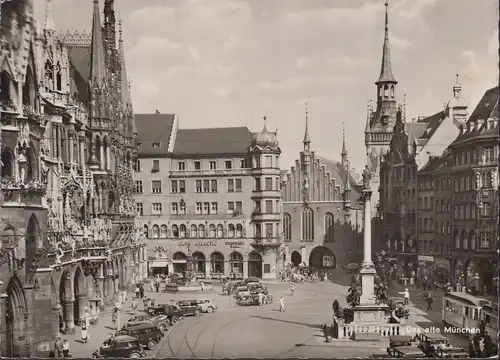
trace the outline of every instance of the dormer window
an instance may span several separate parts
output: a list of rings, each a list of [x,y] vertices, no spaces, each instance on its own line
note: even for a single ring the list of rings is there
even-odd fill
[[[159,149],[160,147],[160,142],[154,142],[153,145],[153,149]]]

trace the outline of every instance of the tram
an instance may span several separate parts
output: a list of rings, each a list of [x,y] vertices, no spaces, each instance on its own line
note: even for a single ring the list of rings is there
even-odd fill
[[[443,298],[442,315],[442,320],[445,326],[450,326],[459,329],[479,329],[482,318],[482,314],[483,306],[491,305],[489,301],[485,299],[476,297],[467,293],[459,292],[450,292],[444,294]]]
[[[487,304],[482,307],[481,312],[481,320],[484,320],[485,325],[485,329],[491,337],[494,344],[498,347],[498,303],[490,303],[492,304]]]

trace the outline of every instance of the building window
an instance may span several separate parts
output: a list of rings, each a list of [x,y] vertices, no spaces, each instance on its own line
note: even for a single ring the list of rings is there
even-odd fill
[[[237,192],[241,192],[242,190],[242,179],[235,179],[235,191]]]
[[[446,224],[447,230],[447,235],[450,235],[451,233],[451,225],[449,221],[448,220]]]
[[[235,191],[234,184],[234,179],[227,179],[227,192],[233,192]]]
[[[266,155],[265,158],[265,167],[267,168],[271,168],[273,167],[272,160],[272,156],[268,155]]]
[[[165,225],[161,225],[160,230],[160,238],[165,239],[167,238],[168,234],[167,230],[167,226]]]
[[[261,201],[259,200],[255,200],[255,204],[253,213],[254,212],[256,214],[261,214]]]
[[[261,179],[259,178],[255,178],[255,191],[261,191]]]
[[[274,213],[273,212],[273,201],[271,200],[265,200],[265,213],[270,214]]]
[[[222,224],[218,224],[220,225],[217,225],[217,238],[224,238],[224,229]]]
[[[242,274],[243,272],[243,258],[241,254],[236,252],[234,252],[230,254],[230,271],[235,274]]]
[[[210,180],[211,185],[210,186],[211,190],[210,188],[211,192],[217,192],[217,180]]]
[[[152,172],[159,172],[160,168],[159,164],[159,160],[153,160],[153,165],[151,171]]]
[[[291,241],[291,233],[292,235],[291,229],[292,231],[291,224],[291,215],[287,213],[284,213],[283,218],[283,237],[285,241]]]
[[[172,227],[172,236],[175,238],[179,238],[179,229],[178,225],[175,225],[175,223]]]
[[[216,202],[212,202],[211,205],[211,212],[209,212],[213,215],[216,215],[218,212],[218,203]]]
[[[143,232],[145,237],[148,238],[149,238],[149,234],[148,227],[149,226],[145,225],[144,226]]]
[[[135,161],[134,159],[133,166],[133,170],[136,172],[140,172],[140,160],[136,159]]]
[[[135,193],[138,194],[142,194],[143,192],[143,190],[142,181],[138,180],[140,181],[135,181]]]
[[[210,192],[210,180],[203,180],[203,192]]]
[[[235,217],[237,215],[241,215],[242,213],[242,202],[240,201],[236,201],[235,204],[235,209],[234,213]]]
[[[185,193],[186,191],[186,185],[185,180],[179,180],[179,193]]]
[[[217,164],[216,161],[211,161],[209,162],[210,170],[215,170],[217,168]]]
[[[243,236],[243,228],[241,224],[237,224],[236,227],[236,237],[238,238],[242,238]]]
[[[254,168],[261,168],[260,156],[254,156]]]
[[[224,258],[222,254],[218,252],[214,252],[211,256],[210,258],[211,268],[211,273],[214,274],[224,274]]]
[[[436,200],[435,203],[435,210],[438,214],[439,212],[439,208],[440,210],[439,204],[439,200]]]
[[[176,215],[177,215],[179,211],[178,204],[179,203],[173,202],[175,203],[171,203],[171,214]]]
[[[159,226],[155,224],[154,226],[153,224],[152,231],[152,238],[154,239],[158,239],[159,237]]]
[[[201,161],[194,161],[194,170],[201,170]]]
[[[160,147],[160,143],[158,142],[154,142],[153,145],[153,149],[159,149]]]
[[[198,236],[198,229],[196,225],[194,224],[191,225],[190,238],[197,238]]]
[[[155,194],[160,194],[162,191],[162,187],[161,180],[153,180],[152,183],[152,193]]]
[[[185,238],[186,236],[186,226],[183,224],[181,224],[179,228],[179,237],[181,238]]]
[[[152,206],[152,214],[155,215],[161,215],[162,213],[162,204],[160,203],[153,203]]]
[[[202,224],[201,223],[198,227],[198,237],[200,238],[204,238],[205,236],[205,226]]]
[[[235,234],[235,226],[233,224],[229,224],[228,227],[228,238],[234,238]]]
[[[448,198],[447,203],[447,211],[450,212],[451,212],[451,202]]]
[[[261,239],[262,237],[262,230],[261,225],[260,223],[256,223],[255,226],[255,236],[257,239]]]
[[[135,204],[136,206],[136,211],[140,216],[144,215],[143,210],[143,203],[137,203]]]
[[[209,215],[210,213],[210,202],[204,202],[203,205],[203,214],[205,215]]]
[[[186,166],[184,165],[186,165],[185,162],[178,162],[178,170],[181,171],[185,171]]]
[[[308,207],[302,210],[302,240],[313,240],[314,238],[314,214],[312,209]]]
[[[444,235],[445,233],[445,226],[443,220],[441,223],[441,234]]]
[[[334,240],[334,217],[332,213],[328,213],[325,215],[324,224],[325,242],[333,242]]]
[[[195,190],[197,193],[201,193],[202,191],[202,180],[195,180]]]
[[[171,180],[171,193],[177,193],[179,192],[179,188],[178,185],[179,185],[177,180]]]
[[[196,202],[196,207],[195,214],[199,215],[202,214],[203,204],[202,202]]]
[[[230,160],[226,160],[225,163],[225,169],[228,169],[226,170],[232,169],[232,161]]]
[[[273,189],[273,179],[269,177],[266,177],[265,180],[265,190],[268,191],[272,191]]]
[[[186,204],[185,202],[181,200],[180,204],[179,205],[179,214],[181,215],[185,215],[186,213]]]
[[[265,226],[265,232],[266,238],[274,238],[273,224],[271,223],[266,223]]]
[[[444,200],[441,200],[441,212],[443,212],[444,214],[445,210]]]
[[[240,168],[245,169],[246,167],[246,161],[244,160],[240,160]]]
[[[212,225],[209,225],[209,238],[215,238],[216,236],[216,228],[214,224],[210,224]]]
[[[419,218],[418,221],[418,228],[420,232],[421,230],[422,232],[423,228],[422,218]]]

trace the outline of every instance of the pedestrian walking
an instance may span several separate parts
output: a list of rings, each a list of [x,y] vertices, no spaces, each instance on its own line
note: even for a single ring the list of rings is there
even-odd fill
[[[141,299],[144,298],[144,288],[141,284],[140,289],[140,297]]]
[[[112,316],[112,320],[113,328],[117,330],[118,330],[118,308],[115,307],[113,310]]]
[[[83,324],[81,328],[81,339],[83,343],[87,343],[88,339],[88,332],[86,324]]]
[[[279,311],[281,312],[285,312],[284,301],[284,299],[282,295],[280,298],[280,307]]]
[[[432,297],[430,293],[429,292],[426,298],[427,306],[427,311],[432,311],[433,298]]]
[[[60,337],[61,336],[57,336],[54,346],[54,353],[56,358],[62,358],[63,356],[63,343]]]
[[[86,305],[84,311],[84,322],[86,327],[89,327],[90,323],[90,314],[89,309]]]
[[[202,281],[200,282],[201,290],[203,293],[204,291],[204,282]]]
[[[136,284],[135,290],[135,294],[136,298],[139,298],[140,296],[140,289],[138,284]]]
[[[132,301],[131,308],[133,312],[136,312],[137,310],[138,305],[137,304],[137,300],[134,298]]]
[[[476,354],[475,353],[475,345],[473,340],[472,338],[469,342],[469,358],[474,358]]]
[[[264,305],[264,295],[261,291],[258,295],[259,305],[262,306]]]
[[[152,279],[149,284],[150,288],[150,291],[153,292],[154,292],[154,282]]]
[[[296,284],[292,283],[291,288],[291,296],[294,296],[295,290],[295,285]]]
[[[484,343],[485,357],[487,358],[492,356],[493,350],[494,345],[491,337],[488,332],[487,330],[486,332],[485,330],[483,339]]]
[[[403,294],[404,298],[404,305],[408,305],[409,303],[410,293],[409,295],[408,287],[407,289],[406,287],[404,292],[399,292],[399,294]]]
[[[160,286],[160,282],[158,280],[155,284],[156,293],[159,293]]]
[[[71,357],[70,346],[70,345],[67,339],[64,339],[62,346],[63,348],[63,357],[67,358]]]

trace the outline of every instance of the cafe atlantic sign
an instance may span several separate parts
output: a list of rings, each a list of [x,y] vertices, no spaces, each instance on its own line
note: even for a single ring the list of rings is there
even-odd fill
[[[241,240],[230,240],[222,242],[221,241],[211,240],[202,240],[198,241],[190,242],[186,241],[177,243],[179,247],[188,247],[188,243],[191,243],[192,248],[214,248],[223,244],[228,247],[234,249],[238,249],[245,246],[245,242]]]

